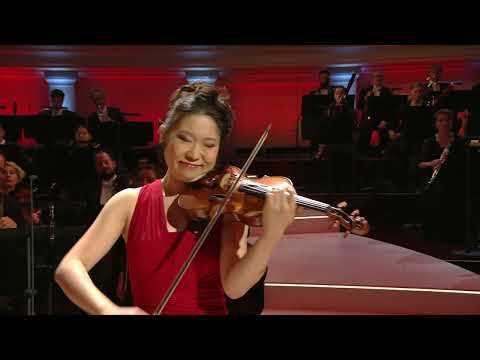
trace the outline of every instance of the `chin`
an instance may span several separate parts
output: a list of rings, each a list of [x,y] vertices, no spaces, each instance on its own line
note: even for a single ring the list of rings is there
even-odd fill
[[[207,168],[203,168],[201,169],[197,169],[193,171],[186,171],[182,169],[178,169],[178,170],[175,175],[175,178],[180,181],[187,183],[195,182],[196,181],[200,178],[204,176],[209,170],[205,169]]]
[[[178,174],[177,179],[183,182],[187,183],[191,183],[196,181],[205,174],[202,172],[195,172],[195,174],[187,174],[181,173],[183,174]]]

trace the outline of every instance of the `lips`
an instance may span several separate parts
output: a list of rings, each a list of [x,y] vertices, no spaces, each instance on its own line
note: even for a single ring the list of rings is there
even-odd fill
[[[184,167],[190,168],[194,169],[192,168],[199,168],[203,166],[203,165],[194,164],[187,162],[183,161],[179,161],[179,164]]]

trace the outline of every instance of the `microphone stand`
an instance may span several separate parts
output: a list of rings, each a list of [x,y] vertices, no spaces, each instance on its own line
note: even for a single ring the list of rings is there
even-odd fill
[[[31,224],[30,230],[30,234],[27,239],[27,289],[25,290],[25,294],[27,298],[27,315],[35,315],[35,297],[36,293],[35,284],[35,269],[34,246],[34,237],[33,208],[34,195],[33,181],[39,178],[34,175],[29,176],[30,184],[30,211],[32,219]]]

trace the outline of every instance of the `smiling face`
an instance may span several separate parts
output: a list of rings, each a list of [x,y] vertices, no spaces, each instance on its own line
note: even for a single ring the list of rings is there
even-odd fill
[[[197,180],[213,169],[216,163],[220,147],[220,131],[216,123],[211,117],[201,114],[189,114],[179,120],[168,134],[166,134],[164,155],[168,170],[166,175],[171,180],[178,182],[193,182]]]

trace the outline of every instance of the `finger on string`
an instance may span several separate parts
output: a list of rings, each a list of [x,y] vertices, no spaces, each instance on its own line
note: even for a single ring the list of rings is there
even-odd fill
[[[342,209],[347,207],[348,206],[347,202],[343,201],[341,202],[336,206]]]

